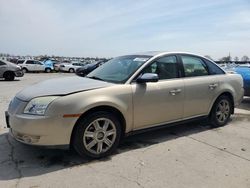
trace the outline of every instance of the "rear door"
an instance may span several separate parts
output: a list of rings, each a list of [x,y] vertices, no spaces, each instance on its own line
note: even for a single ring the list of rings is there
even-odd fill
[[[197,116],[208,115],[210,106],[213,100],[216,96],[218,91],[219,82],[217,76],[209,74],[209,70],[206,64],[202,58],[196,56],[188,55],[180,55],[181,60],[183,65],[184,79],[185,90],[184,109],[184,118],[197,117]]]
[[[34,62],[34,60],[27,60],[25,64],[25,66],[28,70],[29,71],[36,71],[36,66]]]
[[[133,96],[134,112],[134,130],[148,127],[155,126],[168,122],[179,120],[181,120],[183,115],[184,84],[182,78],[179,78],[179,74],[177,60],[176,56],[172,55],[168,56],[162,57],[156,60],[151,64],[144,69],[141,74],[148,73],[156,73],[159,77],[159,81],[154,83],[132,83]]]

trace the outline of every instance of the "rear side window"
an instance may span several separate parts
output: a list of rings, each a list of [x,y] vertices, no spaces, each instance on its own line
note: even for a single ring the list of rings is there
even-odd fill
[[[24,60],[19,60],[18,59],[17,64],[23,64],[24,62]]]
[[[205,64],[200,58],[191,56],[181,55],[182,60],[184,69],[185,77],[190,77],[201,76],[205,76],[209,74]]]
[[[209,72],[211,75],[224,74],[225,74],[223,70],[213,63],[211,61],[204,59],[204,62],[205,60],[207,67],[208,65]]]
[[[34,64],[34,61],[27,61],[26,64]]]

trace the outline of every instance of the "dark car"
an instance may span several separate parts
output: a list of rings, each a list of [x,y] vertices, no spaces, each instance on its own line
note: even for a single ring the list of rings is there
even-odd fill
[[[98,62],[94,63],[88,64],[84,66],[77,69],[76,70],[76,74],[79,76],[85,77],[83,76],[85,76],[95,69],[103,64],[105,62]]]

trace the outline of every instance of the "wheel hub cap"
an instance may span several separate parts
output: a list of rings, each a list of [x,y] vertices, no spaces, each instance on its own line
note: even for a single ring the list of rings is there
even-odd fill
[[[221,101],[220,101],[217,107],[216,112],[216,116],[217,120],[221,123],[223,123],[228,119],[230,112],[230,106],[228,101],[227,100],[223,100]]]
[[[101,140],[99,141],[103,140],[105,134],[102,132],[97,132],[97,137],[96,135],[97,140]]]

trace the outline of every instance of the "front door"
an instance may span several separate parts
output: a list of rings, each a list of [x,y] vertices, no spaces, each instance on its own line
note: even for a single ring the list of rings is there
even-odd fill
[[[133,93],[134,115],[134,130],[158,125],[173,121],[182,120],[183,112],[184,86],[183,79],[179,77],[179,73],[177,64],[177,60],[175,56],[165,56],[167,57],[162,57],[156,60],[142,71],[142,73],[156,73],[159,77],[159,81],[155,83],[150,83],[150,82],[142,84],[138,83],[133,83],[132,86]]]
[[[45,69],[45,65],[42,63],[38,61],[35,61],[35,67],[36,71],[44,71]]]

